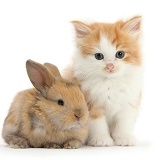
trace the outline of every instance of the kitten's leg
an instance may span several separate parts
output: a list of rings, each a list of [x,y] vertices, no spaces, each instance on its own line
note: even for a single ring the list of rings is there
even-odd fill
[[[114,142],[113,141],[111,137],[110,138],[109,128],[106,122],[106,118],[104,114],[99,114],[100,108],[95,109],[92,114],[92,110],[90,113],[89,126],[89,135],[88,139],[87,144],[93,146],[112,146]]]
[[[131,108],[131,107],[128,109],[124,110],[117,114],[115,121],[115,125],[113,130],[112,133],[112,137],[114,140],[116,145],[123,146],[132,146],[136,144],[135,140],[132,134],[135,121],[136,115],[137,115],[137,111],[136,108]]]

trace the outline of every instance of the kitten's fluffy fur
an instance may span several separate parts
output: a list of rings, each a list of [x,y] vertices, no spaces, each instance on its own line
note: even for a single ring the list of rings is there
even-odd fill
[[[76,32],[76,40],[77,50],[73,60],[73,64],[67,74],[68,79],[75,80],[79,83],[86,97],[90,112],[90,129],[88,141],[88,145],[97,146],[103,146],[120,145],[124,146],[129,145],[135,145],[135,141],[132,134],[141,94],[142,65],[139,41],[141,26],[141,16],[137,16],[125,21],[120,20],[114,23],[94,23],[88,24],[78,21],[72,21]],[[122,51],[126,54],[122,59],[116,58],[115,55],[117,51]],[[104,57],[102,60],[98,60],[94,57],[96,53],[102,53]]]

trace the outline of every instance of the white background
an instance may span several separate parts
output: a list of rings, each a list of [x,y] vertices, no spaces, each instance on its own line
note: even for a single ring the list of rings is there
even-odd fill
[[[160,159],[160,149],[159,145],[160,141],[160,130],[159,132],[160,124],[160,52],[160,11],[158,3],[158,0],[132,0],[134,1],[126,0],[54,0],[18,0],[0,0],[0,132],[2,129],[3,121],[7,114],[11,102],[15,94],[21,90],[32,87],[32,86],[26,74],[25,63],[27,59],[31,59],[41,63],[48,62],[56,64],[61,71],[70,63],[74,50],[74,31],[69,21],[77,19],[80,20],[89,20],[109,22],[113,22],[120,18],[127,18],[138,14],[143,16],[143,34],[144,34],[142,46],[144,57],[144,64],[145,68],[144,77],[144,85],[143,98],[140,113],[135,128],[135,132],[138,142],[137,146],[133,147],[83,147],[77,150],[66,150],[62,149],[58,150],[52,149],[12,149],[8,147],[0,136],[0,158],[6,160],[11,158],[16,160],[23,159],[65,159],[63,158],[78,159],[113,159]]]

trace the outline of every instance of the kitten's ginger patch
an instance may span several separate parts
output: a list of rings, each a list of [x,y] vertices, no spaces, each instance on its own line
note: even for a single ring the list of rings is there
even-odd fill
[[[135,65],[141,65],[141,55],[140,50],[139,43],[137,43],[137,39],[139,38],[139,32],[141,24],[141,18],[140,16],[136,16],[126,22],[124,22],[120,20],[115,23],[99,23],[97,22],[89,24],[86,24],[82,22],[78,21],[72,21],[73,24],[75,28],[77,36],[77,47],[81,50],[81,54],[85,55],[94,54],[95,54],[95,48],[99,48],[100,41],[103,36],[108,38],[108,39],[111,43],[116,49],[117,50],[121,50],[125,52],[126,54],[125,58],[123,60],[127,63],[131,63]]]

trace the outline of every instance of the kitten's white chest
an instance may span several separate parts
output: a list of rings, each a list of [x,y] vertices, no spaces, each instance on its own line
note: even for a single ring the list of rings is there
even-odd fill
[[[82,84],[82,88],[83,90],[89,92],[88,101],[90,101],[95,104],[93,105],[96,107],[102,106],[105,107],[106,113],[107,114],[112,115],[116,114],[119,110],[126,106],[129,103],[133,104],[137,96],[138,92],[136,88],[134,90],[135,85],[132,85],[135,83],[131,83],[125,79],[104,79],[96,78],[98,79],[87,80],[89,81],[84,81]]]

